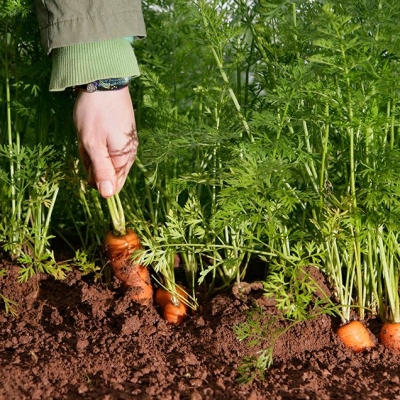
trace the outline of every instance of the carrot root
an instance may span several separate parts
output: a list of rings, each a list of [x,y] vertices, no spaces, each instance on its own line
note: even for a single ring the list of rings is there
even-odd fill
[[[177,325],[181,324],[184,320],[187,314],[188,306],[184,302],[177,298],[177,304],[174,304],[173,302],[171,293],[161,287],[157,289],[155,297],[155,303],[160,306],[164,317],[169,323]],[[187,294],[182,286],[176,284],[176,292],[185,299],[187,299]]]
[[[379,335],[380,341],[385,347],[395,354],[400,355],[400,323],[395,323],[387,322],[382,327]]]
[[[147,305],[151,303],[153,296],[153,289],[151,285],[149,272],[146,267],[136,263],[130,258],[134,252],[140,248],[140,241],[134,230],[128,229],[125,236],[116,236],[110,231],[105,238],[105,251],[109,262],[116,278],[122,282],[123,286],[132,290],[132,299],[140,304]]]
[[[150,279],[150,275],[146,267],[141,265],[138,265],[134,274],[131,274],[137,278],[131,285],[133,292],[131,298],[138,303],[145,305],[151,304],[153,297],[153,289],[151,285]]]
[[[157,305],[158,305],[163,309],[165,308],[166,304],[167,304],[172,301],[172,296],[170,292],[164,288],[163,287],[159,287],[156,291],[155,297],[155,301]],[[176,290],[177,294],[181,296],[185,299],[188,297],[186,292],[183,286],[179,285],[176,285]]]
[[[182,324],[187,314],[187,307],[183,302],[179,302],[179,305],[175,305],[171,302],[167,304],[166,304],[163,312],[163,316],[165,320],[172,324],[177,325],[178,325]]]
[[[357,321],[353,321],[339,328],[337,332],[338,336],[345,346],[351,349],[356,353],[361,352],[367,349],[374,347],[374,343],[371,339],[369,332],[365,326],[361,322]]]

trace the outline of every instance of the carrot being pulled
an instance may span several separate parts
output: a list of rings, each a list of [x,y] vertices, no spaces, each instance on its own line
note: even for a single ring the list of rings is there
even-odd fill
[[[132,254],[141,247],[140,241],[136,233],[131,229],[126,229],[124,216],[122,206],[118,195],[116,195],[107,200],[114,229],[107,234],[104,243],[104,249],[109,263],[116,278],[120,280],[125,288],[129,288],[132,292],[132,299],[140,304],[147,305],[152,301],[153,295],[153,289],[151,285],[149,272],[146,267],[135,262],[132,258]]]

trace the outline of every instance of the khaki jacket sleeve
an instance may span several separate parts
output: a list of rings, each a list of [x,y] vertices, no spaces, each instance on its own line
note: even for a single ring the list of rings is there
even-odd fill
[[[141,5],[141,0],[70,0],[66,1],[60,0],[35,0],[38,20],[43,45],[47,53],[50,53],[53,49],[72,45],[120,38],[132,36],[137,37],[144,37],[146,34]]]

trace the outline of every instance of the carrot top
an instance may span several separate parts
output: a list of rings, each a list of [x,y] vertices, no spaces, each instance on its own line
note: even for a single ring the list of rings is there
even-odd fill
[[[110,214],[111,219],[113,228],[113,233],[117,236],[123,236],[126,234],[125,221],[125,217],[123,208],[118,192],[111,197],[107,199],[107,203]]]

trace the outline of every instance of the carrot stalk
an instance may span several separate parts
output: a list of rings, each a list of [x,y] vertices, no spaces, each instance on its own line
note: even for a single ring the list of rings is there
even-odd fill
[[[107,203],[112,222],[113,228],[115,234],[123,236],[126,232],[125,227],[125,218],[124,214],[123,207],[118,194],[114,194],[116,195],[106,199]]]

